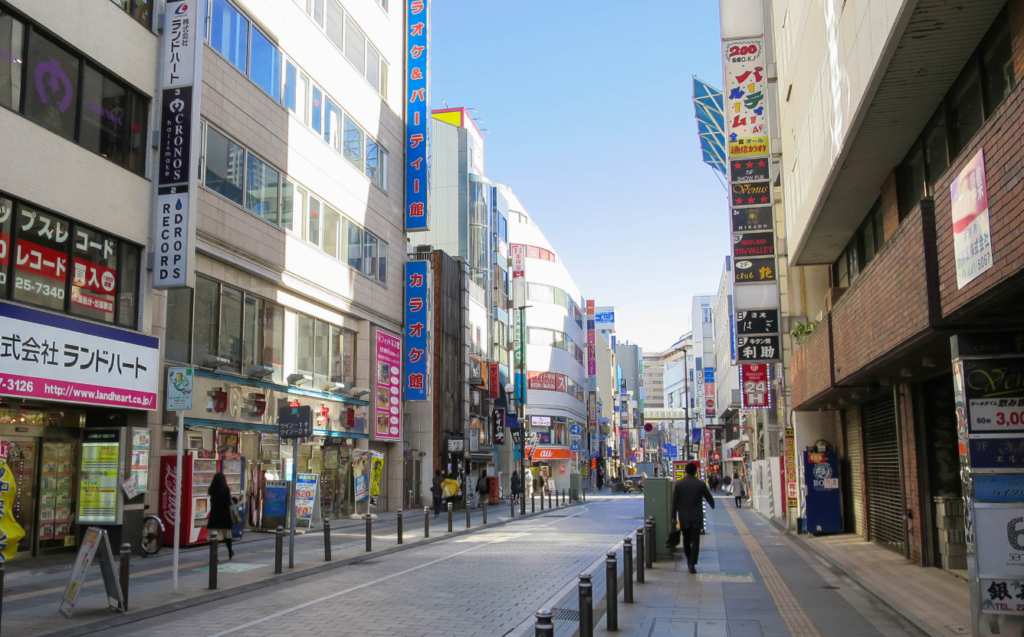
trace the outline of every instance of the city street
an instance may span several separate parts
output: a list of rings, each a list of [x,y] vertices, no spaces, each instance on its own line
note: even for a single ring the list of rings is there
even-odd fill
[[[643,514],[643,496],[599,496],[577,506],[380,556],[318,574],[178,610],[169,605],[157,616],[109,629],[97,622],[68,631],[69,622],[56,615],[56,595],[47,596],[44,603],[7,605],[8,617],[18,617],[16,635],[98,634],[191,637],[306,635],[533,635],[533,613],[543,607],[577,611],[576,574],[593,571],[596,617],[604,615],[604,553],[618,549],[620,576],[622,538],[636,529]],[[719,498],[703,542],[699,576],[689,575],[677,561],[658,561],[645,584],[636,584],[636,604],[627,607],[620,598],[620,634],[777,635],[919,635],[917,628],[795,543],[751,509],[733,510],[732,498]],[[265,556],[240,548],[233,564],[265,564]],[[185,587],[195,587],[200,581],[190,555],[183,569]],[[574,634],[578,626],[574,618],[556,620],[556,634]],[[169,588],[169,573],[148,577],[147,586]],[[248,577],[243,573],[222,573],[222,581]],[[96,606],[97,595],[84,596],[82,606]],[[30,616],[36,616],[47,629],[34,631]],[[104,616],[93,611],[88,614],[95,622]],[[181,601],[166,594],[164,604]],[[307,558],[316,549],[304,543]]]

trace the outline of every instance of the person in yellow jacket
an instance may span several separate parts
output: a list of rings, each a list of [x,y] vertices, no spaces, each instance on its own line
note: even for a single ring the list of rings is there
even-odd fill
[[[448,503],[452,503],[457,496],[460,489],[460,483],[450,475],[441,483],[442,497],[447,505]]]

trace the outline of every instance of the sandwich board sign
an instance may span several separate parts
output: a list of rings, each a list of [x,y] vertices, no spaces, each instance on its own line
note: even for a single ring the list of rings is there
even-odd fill
[[[89,527],[84,534],[73,568],[70,580],[63,595],[59,610],[66,617],[71,618],[77,598],[85,582],[88,570],[98,554],[102,577],[109,605],[112,610],[124,611],[124,602],[119,582],[114,569],[114,560],[106,530],[95,527]]]

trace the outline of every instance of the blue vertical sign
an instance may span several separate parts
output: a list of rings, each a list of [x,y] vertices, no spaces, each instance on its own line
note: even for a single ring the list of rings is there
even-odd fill
[[[705,367],[704,372],[704,384],[715,383],[714,376],[714,368],[710,367]]]
[[[431,300],[428,261],[408,261],[405,267],[405,335],[404,369],[405,376],[404,383],[405,397],[407,401],[423,401],[429,399],[430,378],[428,361]]]
[[[406,182],[405,193],[406,197],[405,226],[408,232],[429,230],[428,200],[427,196],[429,177],[430,155],[430,119],[428,111],[429,97],[429,52],[430,0],[410,0],[408,4],[407,63],[408,75],[406,79],[406,164],[405,168]]]

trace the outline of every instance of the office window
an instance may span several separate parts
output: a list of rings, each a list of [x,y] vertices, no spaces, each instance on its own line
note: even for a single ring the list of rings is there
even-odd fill
[[[323,239],[323,250],[333,257],[339,258],[339,246],[341,238],[341,215],[336,211],[326,205],[324,206]]]
[[[876,252],[880,251],[885,242],[884,223],[881,207],[881,199],[879,198],[874,205],[871,213],[870,213],[873,218],[873,225],[875,233],[875,246]]]
[[[380,90],[379,81],[380,56],[374,47],[368,45],[366,48],[366,78],[375,89]]]
[[[925,153],[925,162],[928,177],[926,186],[927,194],[935,195],[935,185],[937,181],[948,167],[949,163],[949,158],[947,142],[947,127],[943,109],[941,105],[924,134]]]
[[[1008,96],[1015,84],[1015,78],[1013,60],[1013,53],[1009,28],[1004,15],[997,19],[992,31],[987,35],[981,60],[983,75],[985,83],[984,95],[985,99],[985,117],[989,117],[1003,100]]]
[[[293,182],[282,176],[281,217],[281,227],[290,231],[295,231],[294,222],[295,216],[294,211],[299,211],[299,218],[303,209],[301,198],[305,195],[299,188],[300,192],[296,194],[296,188]]]
[[[899,211],[901,220],[912,211],[924,195],[926,186],[924,156],[920,141],[911,148],[898,170],[898,177]]]
[[[364,267],[363,274],[371,278],[376,278],[377,274],[377,252],[378,242],[377,238],[368,232],[365,232],[364,247],[364,260],[363,265]]]
[[[334,0],[327,0],[326,13],[326,33],[329,39],[337,46],[339,50],[344,50],[344,13],[340,5]]]
[[[388,86],[388,72],[389,68],[387,62],[382,60],[380,69],[379,92],[386,101],[388,94],[387,88]]]
[[[206,148],[204,158],[204,185],[239,205],[243,205],[243,180],[245,151],[242,147],[222,134],[211,126],[206,126]]]
[[[313,86],[312,91],[312,103],[311,124],[313,129],[318,133],[322,132],[322,125],[321,125],[323,105],[323,97],[322,93],[318,87]]]
[[[314,371],[315,347],[314,337],[315,321],[313,318],[302,314],[297,314],[297,350],[296,368],[299,373],[310,375],[312,377]]]
[[[14,299],[50,309],[63,310],[65,305],[68,258],[68,242],[71,235],[69,222],[47,213],[35,209],[24,204],[20,204],[16,221],[17,245],[15,254],[20,256],[17,260],[14,290]]]
[[[261,364],[272,366],[274,370],[272,380],[279,383],[283,382],[284,336],[284,320],[285,312],[282,306],[263,300],[261,309],[262,349]]]
[[[245,293],[242,317],[242,344],[241,369],[242,373],[251,366],[260,363],[259,335],[261,335],[260,326],[259,299]]]
[[[253,29],[250,60],[250,78],[277,102],[281,102],[281,73],[282,59],[281,52],[258,29]]]
[[[304,74],[300,72],[298,76],[298,81],[296,89],[296,97],[295,112],[303,123],[308,125],[310,120],[309,105],[309,95],[310,83],[308,77]]]
[[[354,165],[361,170],[363,166],[363,130],[346,115],[344,118],[344,146],[343,155]]]
[[[151,23],[152,5],[151,0],[112,0],[117,5],[136,21],[147,29],[151,29]]]
[[[386,11],[387,11],[389,7],[389,3],[388,0],[377,0],[378,4]]]
[[[378,181],[379,157],[379,147],[376,141],[368,137],[366,139],[366,154],[365,171],[367,176],[376,184]]]
[[[21,101],[22,67],[24,52],[25,27],[23,23],[0,9],[0,49],[8,52],[9,56],[0,56],[0,107],[19,110]]]
[[[45,128],[69,140],[74,140],[75,132],[76,106],[78,96],[79,60],[38,31],[34,30],[28,44],[28,78],[41,78],[36,89],[24,92],[24,114],[27,118]]]
[[[347,261],[348,265],[357,271],[362,272],[362,254],[363,232],[361,227],[346,219],[344,224],[346,228],[346,241]]]
[[[378,150],[379,160],[376,185],[383,190],[387,191],[388,169],[388,152],[380,146]]]
[[[71,313],[107,323],[114,323],[118,272],[118,248],[116,239],[105,234],[82,227],[76,227],[73,234],[71,303],[69,307]]]
[[[958,79],[950,93],[950,119],[954,154],[958,154],[981,127],[984,121],[984,114],[980,72],[973,58],[971,62]]]
[[[218,347],[217,335],[219,319],[219,299],[220,295],[219,286],[215,281],[197,275],[196,280],[194,309],[193,364],[202,365],[204,357],[217,355]]]
[[[192,298],[192,290],[188,288],[175,288],[167,290],[166,328],[164,339],[164,356],[166,360],[184,363],[191,363],[191,356]],[[197,289],[202,279],[197,277]]]
[[[309,197],[309,207],[306,226],[306,240],[318,246],[320,245],[320,230],[321,208],[321,202],[317,199],[313,197]]]
[[[324,139],[334,150],[339,150],[340,137],[339,133],[340,129],[342,116],[340,108],[334,104],[328,97],[325,101],[324,120]]]
[[[323,321],[315,320],[314,345],[314,373],[313,388],[320,391],[327,383],[329,379],[331,366],[330,345],[330,332],[331,326]]]
[[[324,26],[324,4],[325,0],[312,0],[312,4],[313,18],[316,23],[321,26]]]
[[[346,382],[343,371],[344,347],[343,330],[335,326],[330,326],[330,341],[329,345],[330,367],[330,373],[329,380],[333,383],[343,383],[347,388],[352,386]]]
[[[278,210],[278,193],[279,175],[278,171],[272,168],[250,153],[248,155],[246,179],[246,206],[249,211],[276,225],[279,219]]]
[[[220,53],[233,65],[243,73],[248,73],[247,62],[249,27],[249,21],[226,0],[212,0],[212,5],[210,9],[210,45]]]
[[[291,62],[285,61],[285,82],[283,102],[284,106],[294,113],[296,113],[297,69]]]
[[[217,355],[230,361],[229,365],[224,366],[219,369],[240,372],[242,349],[242,292],[238,290],[225,285],[221,285],[220,306],[220,318],[218,328],[218,340]]]
[[[118,296],[117,321],[122,327],[134,328],[136,324],[138,286],[140,274],[139,270],[141,253],[140,248],[132,244],[122,243],[121,269]]]
[[[366,41],[365,37],[351,19],[346,14],[345,21],[345,46],[344,51],[345,55],[361,74],[365,76],[366,52]]]
[[[380,284],[387,285],[387,244],[381,241],[378,248],[378,264],[377,279]]]
[[[131,151],[128,133],[129,125],[136,123],[131,121],[133,113],[132,102],[133,94],[121,84],[97,70],[90,65],[86,65],[83,74],[82,99],[82,110],[79,137],[79,143],[84,147],[121,165],[128,165],[127,156]]]

